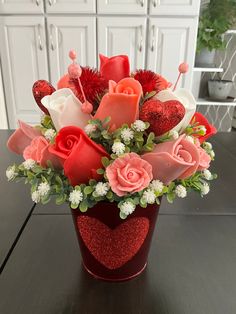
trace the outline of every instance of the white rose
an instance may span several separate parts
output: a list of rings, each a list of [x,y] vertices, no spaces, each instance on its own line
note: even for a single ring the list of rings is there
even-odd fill
[[[169,89],[161,91],[155,96],[155,98],[163,102],[171,100],[176,100],[183,104],[185,108],[185,115],[183,119],[179,122],[179,124],[172,129],[178,132],[181,132],[187,127],[191,120],[196,110],[196,102],[191,92],[185,89],[182,88],[175,91],[174,92]]]
[[[81,109],[81,103],[79,100],[69,88],[63,88],[65,89],[60,89],[56,91],[52,94],[44,97],[41,101],[43,105],[47,108],[50,114],[52,120],[57,131],[66,126],[77,126],[83,129],[91,118],[90,114],[83,113]]]

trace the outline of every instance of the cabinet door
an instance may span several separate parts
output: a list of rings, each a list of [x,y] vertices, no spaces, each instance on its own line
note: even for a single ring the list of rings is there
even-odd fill
[[[175,82],[178,74],[178,67],[180,63],[185,62],[189,63],[189,72],[181,77],[180,86],[187,88],[191,88],[192,72],[196,46],[196,42],[198,19],[196,18],[154,18],[150,19],[149,28],[148,53],[148,68],[164,76],[168,80],[173,83]]]
[[[116,14],[146,14],[147,12],[147,4],[148,0],[99,0],[98,3],[98,13],[103,14],[101,13]]]
[[[47,13],[64,13],[62,14],[69,13],[96,13],[96,0],[45,0]]]
[[[47,23],[48,25],[49,52],[50,62],[50,75],[51,81],[55,86],[61,76],[67,73],[68,66],[71,62],[68,55],[70,50],[72,49],[76,51],[79,65],[86,66],[96,67],[97,50],[96,49],[96,17],[48,17]]]
[[[8,129],[7,115],[6,112],[5,101],[3,88],[2,77],[1,64],[0,67],[0,129]]]
[[[17,120],[19,119],[32,124],[38,123],[40,119],[40,111],[36,104],[32,94],[32,86],[35,81],[39,79],[48,79],[47,51],[45,45],[45,38],[44,19],[41,17],[27,17],[0,17],[0,42],[3,43],[0,47],[0,52],[2,60],[2,67],[9,123],[10,128],[15,128],[17,125]]]
[[[134,70],[138,68],[145,68],[145,52],[146,30],[146,18],[126,17],[100,17],[98,20],[98,52],[103,54],[107,56],[119,55],[120,54],[124,55],[124,54],[128,55],[130,60],[131,70]]]
[[[43,0],[0,0],[0,14],[16,14],[20,13],[25,14],[39,13],[43,13],[44,11]]]
[[[150,0],[150,14],[155,15],[198,15],[199,13],[200,4],[201,0]]]

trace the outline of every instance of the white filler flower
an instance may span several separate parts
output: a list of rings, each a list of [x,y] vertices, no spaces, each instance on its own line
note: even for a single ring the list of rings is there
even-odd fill
[[[45,138],[50,141],[56,136],[56,134],[55,130],[52,129],[48,129],[44,134]]]
[[[179,133],[175,130],[171,130],[169,133],[169,134],[173,140],[175,140],[179,138]]]
[[[162,183],[160,180],[153,180],[150,185],[150,188],[154,190],[156,192],[161,193],[164,187],[163,181]]]
[[[119,142],[115,142],[112,146],[112,149],[113,153],[118,154],[116,155],[120,155],[124,153],[125,151],[125,145],[123,143]]]
[[[24,167],[26,170],[30,170],[34,167],[36,163],[35,160],[31,159],[28,159],[26,160],[22,163]]]
[[[129,215],[133,213],[135,209],[135,205],[132,203],[128,201],[127,201],[123,203],[120,208],[121,212],[126,215]]]
[[[205,195],[209,193],[210,189],[209,185],[206,183],[204,183],[201,189],[201,195]]]
[[[146,190],[143,194],[142,198],[146,201],[146,203],[150,204],[154,204],[156,199],[156,197],[154,191],[150,189]]]
[[[89,135],[91,135],[92,132],[96,131],[96,127],[97,129],[96,125],[91,124],[87,124],[84,129],[86,134]]]
[[[194,138],[191,136],[187,135],[185,138],[185,139],[193,144],[194,144]]]
[[[133,125],[133,127],[136,131],[141,132],[145,131],[146,127],[145,123],[141,120],[136,120]]]
[[[187,192],[186,188],[182,185],[177,185],[175,189],[175,194],[180,198],[185,198],[187,196]]]
[[[107,183],[100,182],[96,184],[95,191],[98,195],[99,196],[105,196],[107,193],[109,189],[109,184]]]
[[[69,196],[69,200],[72,204],[77,205],[81,204],[80,203],[83,199],[83,195],[81,191],[77,190],[73,190],[70,194]]]
[[[40,197],[41,199],[40,194],[37,190],[35,191],[31,194],[32,201],[36,203],[40,202]]]
[[[212,149],[212,144],[209,142],[205,142],[204,145],[206,149]]]
[[[8,180],[10,180],[14,179],[17,174],[15,171],[15,166],[14,166],[10,167],[10,168],[6,170],[6,176]]]
[[[38,193],[39,191],[40,196],[44,196],[48,194],[50,190],[50,186],[47,182],[43,182],[39,184],[38,189]]]
[[[204,171],[203,169],[203,176],[206,180],[210,180],[212,176],[211,172],[209,170],[205,169]]]
[[[124,141],[128,141],[132,140],[134,136],[134,132],[129,128],[126,128],[122,130],[121,133],[121,137]]]

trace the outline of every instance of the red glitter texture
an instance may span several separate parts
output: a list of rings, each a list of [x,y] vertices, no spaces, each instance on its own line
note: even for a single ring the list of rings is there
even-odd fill
[[[78,227],[82,238],[85,244],[95,258],[102,264],[109,269],[116,269],[122,266],[134,256],[139,250],[145,239],[149,229],[149,220],[144,217],[130,219],[112,230],[94,217],[80,216],[78,219]]]
[[[173,100],[162,102],[156,99],[151,99],[143,104],[140,113],[140,119],[150,123],[149,131],[154,132],[156,136],[160,136],[169,131],[177,125],[183,118],[185,114],[185,109],[183,105],[179,101]]]
[[[47,109],[42,105],[41,100],[44,96],[51,95],[55,90],[55,89],[48,81],[44,80],[39,80],[35,82],[32,88],[33,95],[37,104],[39,107],[45,114],[50,115]]]
[[[138,275],[145,267],[147,260],[150,245],[158,212],[159,206],[154,204],[143,208],[137,206],[135,212],[123,220],[119,216],[119,209],[115,203],[104,202],[100,202],[83,214],[78,210],[72,210],[73,218],[81,251],[84,266],[87,271],[97,278],[109,281],[121,281],[130,279]]]
[[[160,91],[168,88],[171,84],[165,80],[162,76],[153,72],[149,70],[139,70],[134,74],[134,78],[139,81],[142,86],[143,92],[144,95],[153,91],[160,92]]]
[[[88,67],[82,67],[82,73],[80,77],[81,83],[86,97],[88,101],[92,104],[96,103],[98,95],[99,96],[103,96],[103,95],[106,91],[108,88],[108,81],[104,79],[98,71],[90,68]],[[75,86],[77,93],[77,97],[81,100],[79,101],[84,102],[83,96],[78,82],[77,80],[72,80]]]

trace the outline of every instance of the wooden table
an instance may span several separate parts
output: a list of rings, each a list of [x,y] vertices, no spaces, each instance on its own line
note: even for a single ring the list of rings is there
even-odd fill
[[[203,199],[194,194],[184,200],[178,200],[172,206],[163,201],[154,236],[147,269],[144,273],[134,280],[122,283],[110,283],[94,280],[81,268],[81,259],[71,217],[67,206],[58,207],[52,203],[44,207],[38,205],[34,208],[26,189],[22,184],[7,184],[3,175],[7,164],[13,161],[15,157],[6,151],[3,143],[8,135],[7,131],[0,131],[1,147],[1,170],[0,249],[0,263],[2,272],[0,279],[0,314],[7,314],[119,314],[236,314],[236,308],[236,148],[236,133],[219,134],[212,140],[216,154],[216,160],[212,168],[219,174],[219,179],[213,183],[211,193]]]

